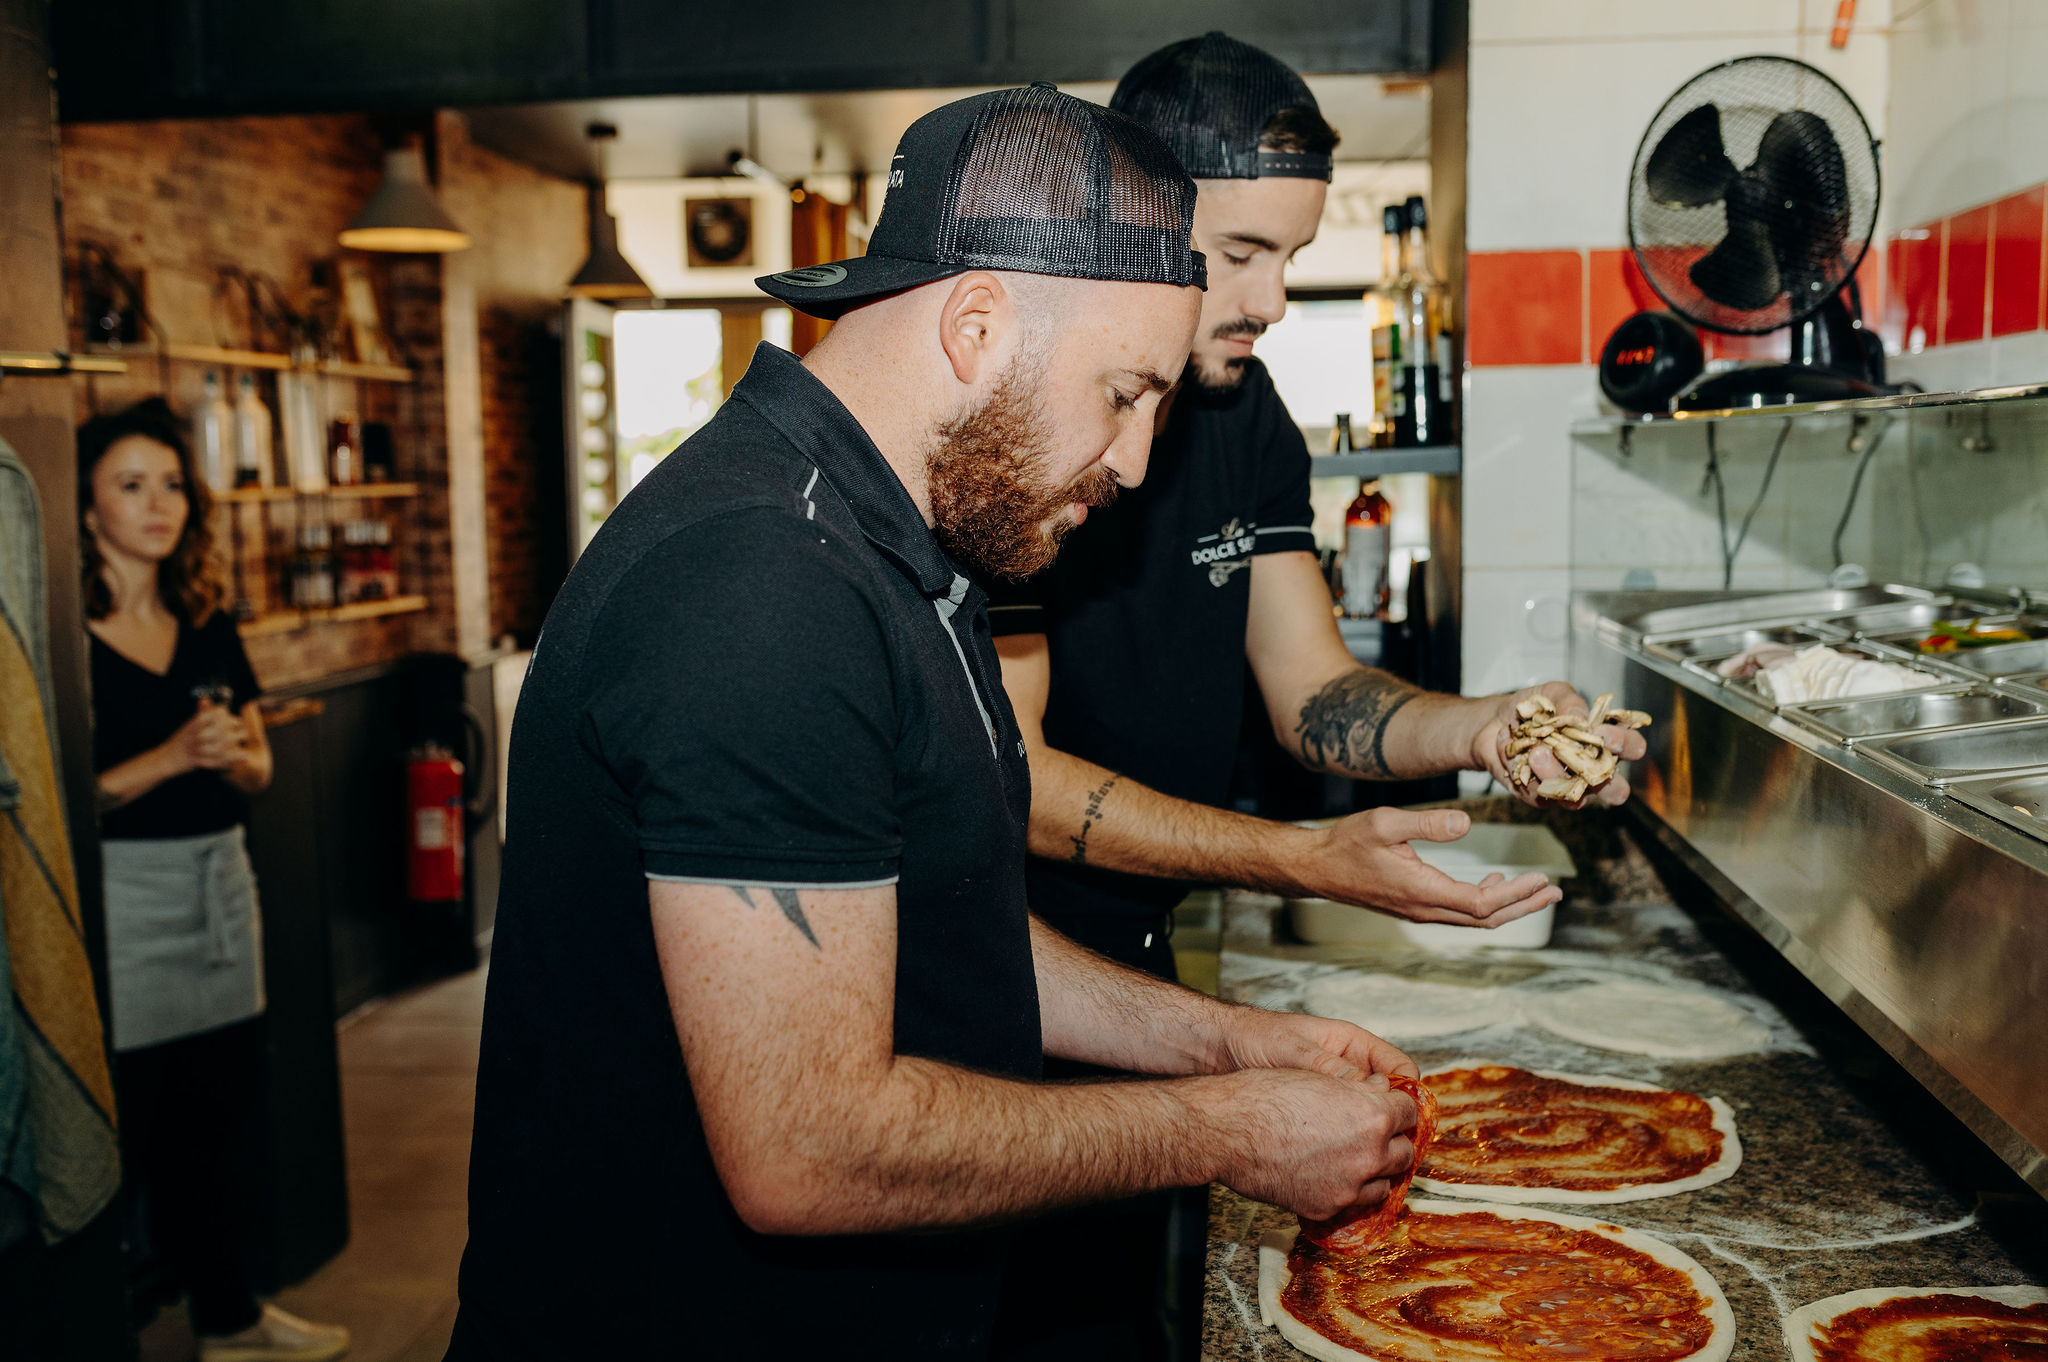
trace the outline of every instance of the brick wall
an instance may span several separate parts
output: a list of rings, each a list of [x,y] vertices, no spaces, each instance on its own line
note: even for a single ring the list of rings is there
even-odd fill
[[[409,386],[326,379],[327,405],[393,425],[401,478],[422,481],[423,496],[381,508],[396,523],[403,591],[425,593],[431,608],[417,615],[303,627],[249,638],[248,649],[263,683],[276,688],[423,650],[469,651],[505,631],[531,636],[559,578],[559,372],[545,350],[546,322],[583,253],[581,190],[470,145],[460,116],[443,113],[434,126],[442,199],[479,245],[454,257],[367,255],[387,332],[418,380]],[[313,292],[315,267],[340,255],[335,236],[375,189],[381,174],[381,142],[367,117],[320,116],[76,125],[63,128],[61,205],[69,276],[75,281],[83,242],[109,248],[126,272],[143,274],[151,309],[171,340],[245,349],[253,339],[233,294],[215,288],[223,265],[266,275],[302,310]],[[244,556],[243,590],[260,611],[282,607],[282,570],[296,507],[280,504],[220,511],[217,535],[253,546]],[[127,375],[79,378],[81,412],[107,411],[161,391],[181,413],[197,408],[208,365],[135,358]],[[260,394],[276,409],[275,375],[256,370]],[[272,547],[268,567],[252,548],[261,539]],[[451,460],[451,411],[458,423]]]

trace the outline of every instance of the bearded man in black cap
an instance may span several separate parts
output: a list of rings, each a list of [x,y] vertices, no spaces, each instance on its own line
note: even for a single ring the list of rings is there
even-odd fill
[[[672,1358],[781,1352],[832,1359],[976,1358],[988,1353],[1007,1221],[1057,1206],[1219,1180],[1313,1218],[1339,1218],[1383,1200],[1388,1178],[1412,1165],[1413,1103],[1383,1077],[1411,1063],[1355,1026],[1223,1005],[1093,956],[1028,918],[1023,879],[1029,784],[1025,743],[1002,690],[981,594],[966,574],[1030,575],[1095,507],[1144,478],[1154,411],[1188,355],[1205,267],[1188,243],[1194,187],[1154,136],[1122,116],[1035,86],[951,103],[905,132],[867,256],[762,279],[770,294],[839,323],[803,361],[763,345],[725,407],[622,501],[573,568],[537,642],[513,729],[506,858],[481,1050],[456,1359]],[[1044,1054],[1160,1078],[1083,1086],[1038,1083]]]
[[[991,613],[1006,686],[1029,747],[1032,781],[1030,907],[1064,934],[1110,958],[1171,979],[1170,912],[1193,884],[1219,884],[1361,904],[1417,920],[1493,927],[1556,902],[1562,893],[1538,874],[1469,886],[1421,863],[1407,843],[1454,840],[1470,827],[1463,812],[1374,809],[1315,830],[1222,810],[1240,732],[1247,659],[1277,739],[1309,769],[1363,779],[1405,779],[1462,770],[1488,771],[1510,790],[1504,741],[1519,695],[1473,698],[1428,693],[1352,659],[1340,636],[1310,530],[1308,450],[1252,346],[1285,312],[1284,265],[1317,234],[1337,139],[1302,78],[1268,54],[1216,32],[1168,46],[1138,62],[1119,84],[1111,105],[1160,134],[1198,184],[1193,238],[1208,260],[1209,282],[1183,382],[1159,409],[1149,478],[1075,534],[1052,569],[1022,586],[997,586]],[[1164,1201],[1083,1211],[1037,1227],[1006,1290],[1003,1351],[1010,1357],[1138,1356],[1159,1348],[1153,1287],[1165,1238]],[[1091,1244],[1088,1288],[1077,1296],[1046,1265],[1061,1244]],[[1626,760],[1643,755],[1641,736],[1610,726],[1602,738]],[[1568,685],[1538,687],[1561,711],[1587,708]],[[1596,795],[1605,804],[1625,800],[1629,786],[1617,776]],[[1539,779],[1563,772],[1539,749]]]

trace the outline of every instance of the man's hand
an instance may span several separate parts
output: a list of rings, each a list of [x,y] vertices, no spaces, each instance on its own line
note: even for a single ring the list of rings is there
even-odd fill
[[[1230,1076],[1230,1103],[1223,1113],[1220,1145],[1224,1153],[1217,1179],[1244,1195],[1279,1206],[1305,1219],[1329,1220],[1369,1211],[1386,1199],[1390,1181],[1414,1164],[1414,1145],[1404,1132],[1413,1130],[1418,1116],[1412,1098],[1390,1090],[1383,1077],[1347,1080],[1293,1068],[1249,1070]]]
[[[1378,1037],[1350,1023],[1308,1015],[1241,1006],[1228,1013],[1223,1037],[1224,1059],[1233,1069],[1276,1068],[1303,1069],[1354,1082],[1395,1072],[1420,1078],[1420,1070],[1405,1053]]]
[[[1517,720],[1516,706],[1523,701],[1541,695],[1560,713],[1588,714],[1590,706],[1567,682],[1552,682],[1499,697],[1493,714],[1474,739],[1472,769],[1484,769],[1503,787],[1530,806],[1581,808],[1588,800],[1567,803],[1539,799],[1535,792],[1536,783],[1569,774],[1553,753],[1540,745],[1528,753],[1535,782],[1527,786],[1517,785],[1507,770],[1508,731]],[[1648,747],[1641,733],[1618,725],[1602,724],[1597,732],[1604,745],[1624,762],[1642,758]],[[1589,794],[1590,800],[1606,806],[1618,806],[1628,799],[1631,789],[1625,777],[1618,773]]]
[[[1414,840],[1448,842],[1463,837],[1471,826],[1469,815],[1457,810],[1409,811],[1384,807],[1349,816],[1319,832],[1321,843],[1304,863],[1303,879],[1322,897],[1369,907],[1413,921],[1451,923],[1465,926],[1496,927],[1558,902],[1563,894],[1542,875],[1532,872],[1509,881],[1495,873],[1476,885],[1459,881],[1422,861],[1408,844]]]

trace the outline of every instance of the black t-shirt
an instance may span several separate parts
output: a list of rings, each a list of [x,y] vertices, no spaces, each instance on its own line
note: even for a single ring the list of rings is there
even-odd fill
[[[997,635],[1046,634],[1052,674],[1043,731],[1048,744],[1179,798],[1219,806],[1227,794],[1242,722],[1251,559],[1258,554],[1313,549],[1307,448],[1261,363],[1250,359],[1237,389],[1219,396],[1184,387],[1151,454],[1146,479],[1072,533],[1053,567],[1023,586],[995,587],[991,616]],[[1031,910],[1055,923],[1078,916],[1162,913],[1187,892],[1187,885],[1033,857],[1027,875]]]
[[[195,715],[201,688],[226,687],[234,712],[262,695],[231,615],[219,610],[197,629],[181,620],[170,667],[160,676],[90,634],[95,770],[102,773],[162,744]],[[108,839],[157,839],[195,836],[222,831],[246,821],[247,799],[218,772],[200,769],[180,775],[101,817],[101,833]]]
[[[1025,1078],[1041,1073],[1042,1051],[1023,882],[1030,781],[1021,737],[1001,685],[982,594],[943,554],[902,485],[846,409],[787,353],[763,345],[726,406],[623,501],[576,564],[549,613],[525,682],[512,734],[507,846],[482,1037],[459,1335],[489,1358],[671,1358],[783,1353],[831,1358],[977,1356],[986,1348],[1005,1236],[989,1232],[801,1239],[756,1235],[737,1218],[708,1152],[654,950],[647,877],[786,887],[897,886],[895,1051]]]

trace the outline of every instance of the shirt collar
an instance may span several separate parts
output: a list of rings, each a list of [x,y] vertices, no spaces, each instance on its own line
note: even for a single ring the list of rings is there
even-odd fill
[[[850,508],[865,537],[915,582],[927,597],[950,597],[960,573],[939,545],[903,483],[859,423],[831,391],[788,352],[765,342],[758,344],[746,373],[732,392],[781,432],[803,455],[813,461]]]

